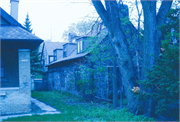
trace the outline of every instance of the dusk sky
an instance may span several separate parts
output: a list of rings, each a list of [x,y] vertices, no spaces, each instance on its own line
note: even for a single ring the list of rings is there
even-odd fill
[[[89,17],[97,16],[96,12],[93,6],[90,5],[88,0],[74,0],[77,2],[72,2],[69,0],[20,0],[19,4],[19,8],[18,21],[23,25],[24,21],[28,12],[30,20],[32,24],[33,32],[37,36],[43,39],[44,40],[50,40],[52,37],[52,41],[63,41],[62,37],[63,31],[68,29],[68,26],[72,23],[76,23],[84,19],[87,19],[86,16],[91,16]],[[0,0],[0,5],[6,12],[10,14],[10,0]]]

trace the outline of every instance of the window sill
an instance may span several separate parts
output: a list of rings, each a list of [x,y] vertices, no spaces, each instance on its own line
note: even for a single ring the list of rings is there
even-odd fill
[[[2,91],[0,92],[0,96],[6,96],[6,92]]]
[[[4,88],[0,88],[0,92],[1,91],[14,90],[19,90],[19,87],[8,87]]]

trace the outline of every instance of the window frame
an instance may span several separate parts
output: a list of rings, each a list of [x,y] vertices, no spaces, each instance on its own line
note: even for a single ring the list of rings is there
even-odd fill
[[[64,46],[63,49],[63,58],[67,57],[67,49],[66,48],[68,47]]]
[[[0,63],[1,72],[0,70],[1,74],[0,72],[0,78],[5,78],[5,67],[4,56],[2,54],[0,57],[1,58]],[[3,77],[1,73],[2,73],[2,67],[3,69],[3,74],[4,72]],[[3,62],[4,63],[2,63],[2,62]],[[3,64],[3,67],[2,65]]]
[[[54,61],[58,60],[57,59],[57,50],[54,50]]]
[[[79,41],[77,43],[78,48],[77,46],[77,54],[79,54],[83,52],[83,40]]]

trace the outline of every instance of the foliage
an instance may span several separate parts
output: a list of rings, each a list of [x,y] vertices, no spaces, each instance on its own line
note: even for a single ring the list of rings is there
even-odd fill
[[[31,34],[33,30],[31,27],[31,24],[32,26],[30,19],[29,20],[29,15],[27,13],[26,19],[24,23],[24,26],[27,30],[27,32],[28,30]]]
[[[42,71],[42,67],[40,55],[42,54],[40,53],[39,52],[39,48],[35,48],[37,49],[31,51],[30,56],[31,71],[31,75],[36,75],[34,76],[43,77],[41,75]],[[24,24],[24,26],[27,30],[27,32],[28,30],[31,34],[33,30],[31,27],[32,24],[31,23],[29,17],[28,13],[25,21]]]
[[[146,97],[151,96],[157,103],[155,113],[159,115],[164,115],[170,117],[172,117],[178,119],[179,114],[179,97],[178,99],[179,91],[179,39],[179,27],[177,26],[179,22],[179,11],[177,8],[176,10],[172,9],[167,16],[169,20],[167,24],[162,27],[161,28],[165,36],[163,41],[162,39],[162,49],[161,47],[162,53],[159,59],[158,57],[157,63],[154,67],[154,68],[149,70],[147,74],[148,80],[140,81],[139,83],[144,85],[147,89],[154,87],[155,88],[152,94],[144,92],[142,96],[140,97]]]
[[[83,96],[88,100],[93,99],[91,98],[99,93],[99,94],[103,94],[106,90],[106,89],[101,88],[101,84],[105,84],[104,77],[107,77],[113,74],[110,74],[106,73],[107,69],[108,68],[104,66],[112,66],[115,58],[114,57],[111,43],[104,37],[101,38],[97,37],[92,37],[85,40],[88,45],[86,49],[83,51],[88,52],[89,52],[89,54],[86,58],[85,62],[86,66],[82,65],[80,65],[78,73],[77,71],[76,73],[82,77],[76,82],[77,86],[77,90],[82,93]],[[105,32],[104,34],[106,35]]]
[[[42,101],[58,110],[62,112],[61,114],[47,115],[34,115],[30,117],[29,116],[23,117],[14,118],[10,118],[4,121],[154,121],[154,119],[153,118],[149,118],[142,116],[135,116],[126,109],[125,108],[121,109],[117,109],[115,110],[102,105],[98,103],[92,102],[86,102],[82,99],[74,96],[67,93],[54,91],[50,91],[52,92],[32,92],[32,96]]]
[[[42,71],[41,57],[39,56],[41,56],[41,52],[37,51],[40,49],[38,48],[36,49],[32,51],[31,50],[30,57],[31,71],[31,75],[38,76],[36,77],[41,77]]]

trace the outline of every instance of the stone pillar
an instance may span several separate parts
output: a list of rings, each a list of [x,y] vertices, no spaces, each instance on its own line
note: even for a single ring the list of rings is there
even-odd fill
[[[31,109],[31,78],[30,74],[31,76],[30,71],[30,50],[28,49],[20,49],[18,50],[19,56],[19,85],[20,89],[19,90],[20,94],[24,94],[23,104],[25,104],[24,108],[28,110],[25,111],[30,111]]]

